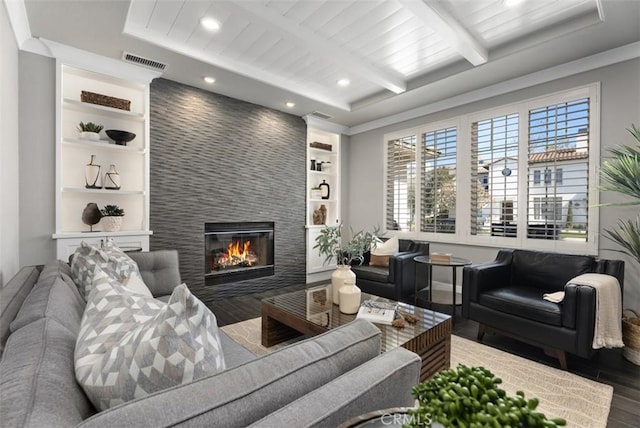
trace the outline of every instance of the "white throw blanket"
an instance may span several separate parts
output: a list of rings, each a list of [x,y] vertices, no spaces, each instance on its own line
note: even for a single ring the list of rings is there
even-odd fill
[[[623,347],[622,334],[622,311],[620,287],[618,281],[615,277],[608,275],[592,273],[587,273],[571,279],[568,283],[593,287],[596,291],[596,303],[594,336],[592,345],[593,349],[606,348]]]

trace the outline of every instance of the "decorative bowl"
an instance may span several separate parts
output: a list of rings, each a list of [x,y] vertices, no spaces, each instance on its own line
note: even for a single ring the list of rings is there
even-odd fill
[[[126,146],[127,143],[133,140],[136,136],[136,134],[127,131],[117,130],[106,130],[105,132],[109,138],[115,141],[115,144],[120,145]]]

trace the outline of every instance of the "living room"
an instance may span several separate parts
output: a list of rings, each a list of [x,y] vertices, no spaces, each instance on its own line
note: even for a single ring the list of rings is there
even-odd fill
[[[306,180],[308,165],[304,116],[316,110],[333,114],[327,125],[341,135],[340,217],[345,229],[370,230],[384,224],[388,235],[430,241],[431,251],[449,253],[480,263],[493,260],[500,248],[527,248],[595,255],[601,258],[625,260],[624,307],[640,308],[640,266],[603,237],[605,230],[614,228],[618,219],[633,218],[637,207],[590,207],[587,242],[576,246],[553,240],[511,240],[504,236],[477,236],[466,222],[458,221],[455,233],[397,232],[388,226],[386,169],[387,143],[427,127],[446,128],[453,122],[468,126],[507,106],[516,106],[585,89],[599,113],[591,124],[592,160],[601,163],[618,144],[632,144],[627,129],[640,121],[640,78],[638,2],[596,1],[584,3],[602,18],[589,25],[568,18],[563,32],[555,21],[557,37],[525,40],[489,52],[490,61],[480,67],[490,70],[484,76],[474,77],[472,66],[456,63],[436,73],[422,76],[410,82],[405,104],[390,113],[375,115],[375,99],[344,112],[333,102],[301,96],[293,113],[270,88],[263,89],[272,100],[263,104],[252,98],[253,84],[234,92],[215,85],[208,88],[200,82],[201,73],[179,82],[163,75],[150,82],[150,140],[149,245],[150,250],[179,249],[182,279],[194,285],[194,294],[210,303],[215,300],[202,278],[202,231],[206,222],[243,220],[276,222],[277,232],[276,253],[279,264],[276,277],[240,282],[236,295],[251,294],[257,281],[267,289],[306,282]],[[55,58],[39,53],[35,37],[55,40],[56,33],[15,34],[8,11],[13,1],[5,1],[2,10],[2,181],[0,185],[3,208],[0,238],[1,277],[4,285],[22,266],[43,264],[55,258],[56,208],[56,65]],[[27,2],[33,30],[39,20],[55,20],[52,10],[73,8],[73,1],[57,6],[41,5],[46,11],[35,12],[37,2]],[[471,217],[471,189],[459,183],[455,218]],[[598,203],[620,202],[621,197],[612,192],[599,192],[593,187]],[[509,50],[520,46],[520,63],[507,63]],[[385,91],[381,103],[402,104],[403,99]],[[77,49],[91,49],[84,33],[76,33]],[[460,164],[471,165],[470,150],[459,149]],[[96,1],[87,11],[101,12],[112,5]],[[554,51],[560,42],[574,45],[573,51],[561,53]],[[171,63],[169,68],[188,68],[195,60],[186,58],[184,64]],[[435,271],[436,281],[449,282],[448,272]],[[114,44],[110,59],[120,61],[121,49]],[[84,22],[82,29],[96,38],[103,37]],[[122,36],[134,46],[146,46],[132,36]],[[460,183],[466,182],[472,172],[459,172]],[[509,68],[508,77],[498,81],[492,74],[498,75]],[[591,164],[589,173],[595,181],[598,169]],[[219,142],[215,148],[207,147],[207,141]],[[126,4],[114,8],[126,14]],[[460,145],[472,144],[461,135]],[[222,144],[229,131],[228,145]]]

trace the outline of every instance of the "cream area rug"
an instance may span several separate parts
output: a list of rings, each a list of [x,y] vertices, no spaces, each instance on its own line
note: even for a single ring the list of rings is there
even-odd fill
[[[546,366],[473,341],[452,335],[451,354],[451,368],[461,364],[469,366],[483,366],[503,380],[502,386],[511,396],[519,390],[524,391],[526,398],[537,397],[540,401],[538,409],[548,417],[561,417],[567,420],[567,427],[584,428],[606,427],[613,393],[612,387],[568,372]],[[265,349],[261,344],[261,318],[256,318],[235,324],[225,326],[220,328],[229,336],[256,355],[264,355],[288,344],[286,343]]]

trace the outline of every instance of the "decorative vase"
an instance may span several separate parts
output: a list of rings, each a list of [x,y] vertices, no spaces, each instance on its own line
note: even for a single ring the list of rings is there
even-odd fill
[[[119,190],[121,187],[120,176],[116,169],[115,170],[115,165],[111,164],[109,171],[105,174],[104,181],[104,189]]]
[[[99,141],[100,139],[100,134],[95,132],[83,131],[84,132],[80,132],[80,138],[82,139],[94,141]]]
[[[92,189],[98,189],[102,188],[100,181],[100,170],[101,166],[94,163],[95,155],[91,155],[90,161],[85,167],[85,187]]]
[[[324,179],[318,186],[321,190],[321,199],[330,199],[330,186]]]
[[[103,216],[101,220],[103,226],[103,230],[107,232],[115,232],[119,231],[122,225],[123,220],[123,216]]]
[[[356,286],[355,281],[356,280],[348,279],[344,281],[345,285],[340,288],[339,293],[339,308],[340,312],[347,314],[354,314],[358,312],[360,306],[361,298],[361,290]]]
[[[340,295],[339,291],[341,287],[345,285],[345,280],[352,280],[354,284],[357,276],[351,270],[351,265],[337,265],[334,271],[331,276],[332,290],[333,304],[340,304]]]

